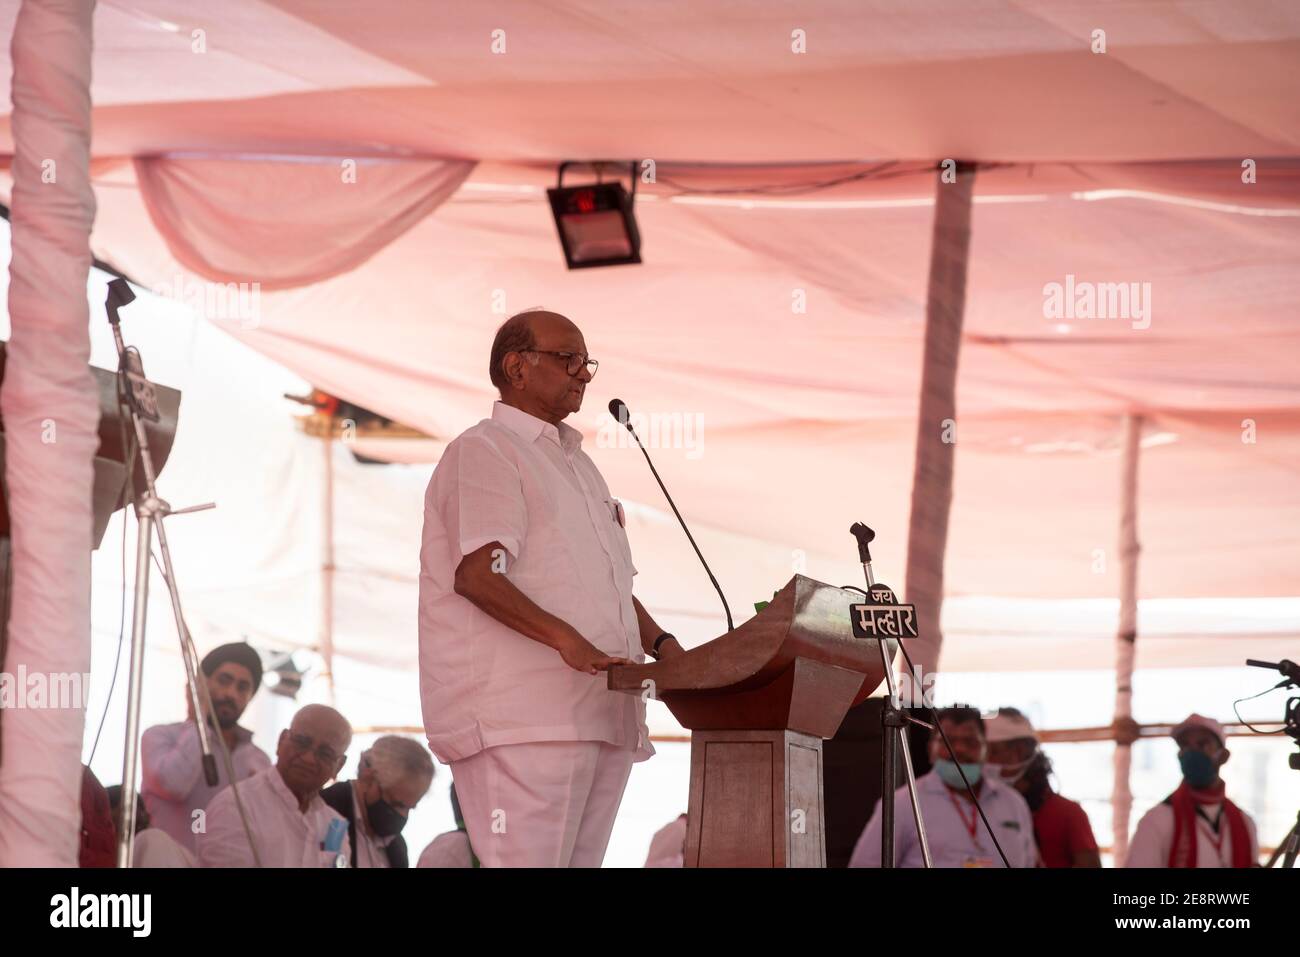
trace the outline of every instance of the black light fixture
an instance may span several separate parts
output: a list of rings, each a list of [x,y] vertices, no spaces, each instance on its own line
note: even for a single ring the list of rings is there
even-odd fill
[[[274,676],[275,681],[267,683],[271,693],[289,698],[294,700],[301,689],[303,677],[310,669],[297,667],[293,653],[270,650],[260,653],[266,664],[264,674],[268,676]]]
[[[599,162],[576,163],[566,162],[559,165],[557,186],[547,191],[568,268],[573,269],[635,263],[640,264],[640,237],[633,212],[637,175],[637,163],[630,163],[631,192],[618,182],[601,181],[602,168],[615,164]],[[571,164],[595,167],[598,182],[566,187],[562,183],[565,171]]]

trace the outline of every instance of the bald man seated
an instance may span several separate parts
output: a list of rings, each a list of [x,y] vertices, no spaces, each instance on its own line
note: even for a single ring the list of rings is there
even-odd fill
[[[211,799],[197,833],[198,862],[200,867],[347,867],[350,856],[346,820],[322,800],[320,790],[341,771],[352,736],[351,726],[339,712],[322,705],[306,705],[295,716],[289,728],[280,734],[274,765],[237,784],[237,796],[247,820],[247,830],[237,804],[235,788],[228,787]]]

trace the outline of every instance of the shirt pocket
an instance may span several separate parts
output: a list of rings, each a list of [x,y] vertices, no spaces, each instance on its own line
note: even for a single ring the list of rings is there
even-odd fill
[[[611,519],[610,538],[613,542],[616,554],[621,560],[629,577],[634,576],[637,572],[633,562],[630,547],[630,542],[627,536],[625,526],[625,511],[620,501],[612,497],[605,500],[605,505]],[[621,513],[624,517],[623,521],[618,520]]]

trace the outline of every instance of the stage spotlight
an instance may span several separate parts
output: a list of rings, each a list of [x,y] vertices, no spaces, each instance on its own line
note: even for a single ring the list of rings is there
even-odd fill
[[[298,667],[291,652],[272,651],[260,652],[267,665],[264,672],[267,677],[274,676],[274,680],[267,683],[269,691],[273,694],[295,699],[301,688],[303,677],[309,669]]]
[[[640,263],[640,237],[633,210],[637,177],[636,164],[631,164],[631,193],[618,182],[602,182],[599,176],[606,163],[589,163],[575,164],[566,162],[559,166],[557,186],[547,191],[568,268],[572,269],[635,263]],[[564,171],[571,165],[586,165],[596,167],[598,182],[567,187],[563,185]]]

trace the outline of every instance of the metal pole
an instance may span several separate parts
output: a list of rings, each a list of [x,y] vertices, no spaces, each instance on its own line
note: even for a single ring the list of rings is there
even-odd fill
[[[137,505],[138,531],[131,650],[129,661],[129,677],[125,741],[121,790],[122,828],[118,836],[117,865],[120,869],[132,867],[133,845],[136,816],[136,778],[139,732],[139,715],[142,686],[149,574],[149,562],[152,544],[152,514],[141,505]]]
[[[927,835],[916,789],[916,782],[906,734],[908,719],[901,709],[892,663],[886,650],[886,641],[877,640],[887,692],[882,715],[882,733],[881,868],[896,868],[896,854],[894,794],[896,790],[896,767],[898,750],[901,746],[905,767],[905,778],[925,868],[933,866]],[[858,541],[859,554],[868,591],[876,584],[869,549],[876,533],[861,523],[855,523],[849,531]]]
[[[136,809],[136,773],[139,743],[139,716],[142,687],[152,540],[156,526],[167,585],[175,617],[192,709],[202,755],[201,760],[205,780],[214,787],[218,782],[216,763],[212,753],[207,716],[210,712],[208,691],[198,680],[197,663],[180,607],[180,600],[163,526],[164,516],[214,507],[210,504],[175,511],[157,495],[156,472],[149,449],[147,432],[135,398],[128,402],[137,446],[135,453],[144,473],[146,489],[136,500],[138,530],[132,634],[122,780],[122,826],[118,836],[117,866],[121,868],[132,867]],[[125,281],[117,278],[110,285],[106,308],[119,358],[119,377],[126,376],[131,365],[121,333],[117,309],[135,298]],[[128,476],[134,467],[133,459],[128,465]]]
[[[323,515],[322,525],[321,618],[319,629],[319,646],[324,665],[323,676],[327,680],[327,702],[332,706],[335,702],[333,623],[334,614],[333,601],[335,564],[334,559],[334,505],[333,438],[327,433],[322,442],[324,452]]]

